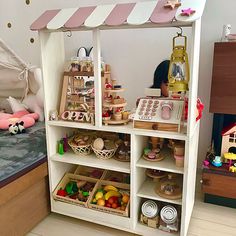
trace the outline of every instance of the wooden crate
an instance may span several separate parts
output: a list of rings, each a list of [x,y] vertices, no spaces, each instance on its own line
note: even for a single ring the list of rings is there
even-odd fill
[[[126,181],[128,177],[130,181],[130,174],[114,171],[109,170],[105,170],[103,177],[102,175],[102,180],[110,181],[115,182],[123,183],[126,184],[130,184]]]
[[[72,204],[77,205],[84,207],[88,207],[88,203],[90,199],[91,198],[89,197],[94,195],[94,190],[96,189],[97,179],[92,178],[84,176],[79,176],[74,174],[68,173],[66,173],[61,180],[53,192],[53,198],[56,200]],[[94,187],[92,191],[91,190],[90,195],[88,198],[86,202],[78,201],[80,200],[69,198],[67,195],[66,197],[60,196],[57,195],[58,190],[62,188],[63,189],[65,189],[67,183],[71,181],[75,181],[76,182],[80,180],[84,180],[91,183],[94,183]]]
[[[105,173],[105,170],[103,169],[96,168],[92,167],[84,166],[79,165],[76,169],[74,173],[75,175],[84,176],[96,179],[102,179]],[[92,173],[95,171],[97,171],[101,172],[101,175],[96,177],[92,176]]]
[[[97,204],[92,204],[92,200],[93,200],[98,189],[106,185],[112,185],[119,189],[121,193],[128,193],[126,194],[130,195],[130,185],[122,183],[120,183],[109,181],[102,180],[98,182],[94,189],[93,194],[94,195],[90,195],[89,201],[88,203],[88,207],[95,210],[101,211],[106,213],[113,214],[126,217],[129,217],[129,213],[130,199],[129,202],[127,204],[126,208],[123,212],[123,210],[119,210],[103,206],[95,205]]]

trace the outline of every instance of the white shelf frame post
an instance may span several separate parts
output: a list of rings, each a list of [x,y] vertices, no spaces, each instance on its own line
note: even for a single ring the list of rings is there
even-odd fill
[[[183,192],[182,204],[181,229],[181,236],[187,236],[188,229],[192,213],[195,200],[195,187],[196,177],[197,161],[198,153],[199,131],[200,121],[196,122],[196,115],[195,111],[198,91],[198,76],[199,66],[200,44],[201,22],[200,18],[193,23],[192,28],[191,58],[190,59],[190,76],[191,74],[190,83],[190,87],[188,109],[188,122],[187,139],[185,145],[185,164],[184,169]]]
[[[64,38],[63,32],[49,32],[39,31],[39,37],[41,53],[41,61],[43,78],[44,96],[44,109],[46,125],[46,132],[47,140],[46,138],[47,146],[48,169],[49,175],[49,179],[50,199],[52,205],[52,200],[53,182],[57,181],[53,175],[53,168],[51,163],[50,158],[55,152],[55,146],[50,143],[55,141],[55,136],[53,132],[52,127],[49,127],[47,123],[49,119],[48,120],[50,110],[57,110],[59,103],[58,98],[62,97],[61,96],[61,91],[62,87],[60,85],[60,81],[62,84],[62,78],[64,70],[63,71],[65,61]]]
[[[93,46],[94,72],[95,93],[95,126],[100,127],[102,126],[102,88],[101,69],[101,53],[100,34],[100,30],[97,28],[93,30]]]

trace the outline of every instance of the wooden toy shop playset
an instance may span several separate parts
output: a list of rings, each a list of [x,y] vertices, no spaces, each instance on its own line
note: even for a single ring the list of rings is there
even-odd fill
[[[168,232],[177,235],[186,236],[194,203],[199,127],[200,108],[196,118],[197,99],[199,54],[201,19],[206,0],[170,0],[172,1],[161,0],[122,4],[115,4],[45,11],[32,25],[30,29],[39,31],[45,92],[45,105],[49,174],[52,211],[58,213],[142,235],[164,235]],[[100,30],[126,29],[159,28],[163,27],[177,27],[178,33],[169,37],[173,45],[168,76],[169,97],[158,97],[158,91],[148,90],[147,97],[141,98],[135,112],[132,113],[125,108],[129,102],[122,93],[129,88],[111,76],[112,67],[101,62]],[[77,58],[65,69],[64,31],[87,31],[93,32],[93,59],[87,57]],[[184,27],[191,28],[191,38],[184,35]],[[160,44],[156,48],[165,46]]]

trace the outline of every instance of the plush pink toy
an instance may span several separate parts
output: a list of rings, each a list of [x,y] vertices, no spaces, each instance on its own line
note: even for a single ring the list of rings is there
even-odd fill
[[[18,122],[18,123],[22,121],[24,122],[24,127],[26,128],[30,127],[34,125],[36,120],[38,120],[39,116],[37,113],[29,113],[28,111],[24,110],[20,111],[19,111],[13,114],[3,113],[0,112],[0,129],[6,130],[8,129],[10,124],[14,124]]]

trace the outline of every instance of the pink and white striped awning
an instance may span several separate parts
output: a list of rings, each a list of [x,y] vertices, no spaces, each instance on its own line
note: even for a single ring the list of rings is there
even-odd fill
[[[95,28],[100,26],[117,27],[126,24],[136,26],[142,25],[146,23],[162,24],[171,23],[173,20],[181,22],[192,22],[200,18],[203,12],[206,0],[182,0],[180,7],[172,9],[170,8],[164,8],[164,6],[167,2],[167,0],[161,0],[157,1],[150,1],[133,3],[102,5],[86,7],[49,10],[43,13],[31,26],[31,30],[41,30],[45,29],[52,30],[57,30],[61,28],[70,29],[77,29],[80,27]],[[189,16],[182,16],[181,13],[183,9],[187,9],[189,8],[195,10],[195,13]]]

